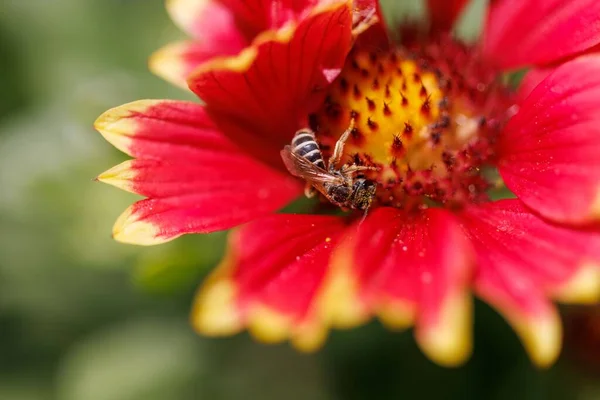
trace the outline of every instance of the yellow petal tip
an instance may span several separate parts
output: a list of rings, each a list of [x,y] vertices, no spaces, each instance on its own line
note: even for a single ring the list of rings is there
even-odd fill
[[[327,328],[319,323],[315,320],[308,320],[305,322],[299,322],[295,321],[290,317],[269,307],[262,305],[253,306],[248,318],[248,332],[257,340],[264,343],[279,343],[289,339],[293,347],[302,352],[313,352],[321,348],[327,336]]]
[[[320,349],[324,344],[329,330],[323,326],[315,325],[313,326],[308,326],[301,328],[292,336],[291,341],[292,345],[299,351],[306,353],[314,352]]]
[[[158,236],[159,232],[158,228],[152,224],[147,222],[137,220],[132,211],[132,207],[128,207],[118,218],[113,227],[112,236],[114,240],[124,243],[140,245],[153,245],[163,243],[171,240],[175,238],[162,238]]]
[[[153,53],[148,60],[148,65],[151,72],[158,76],[175,85],[185,89],[188,89],[187,83],[185,77],[185,68],[181,58],[187,44],[186,42],[177,42],[169,44]]]
[[[219,336],[230,335],[239,332],[242,328],[240,312],[236,306],[236,288],[234,283],[229,278],[223,279],[209,279],[197,295],[191,315],[191,321],[192,325],[197,332],[205,335],[214,336]]]
[[[135,172],[132,168],[132,160],[128,160],[98,175],[94,180],[102,182],[133,193],[133,182],[136,176]]]
[[[262,305],[255,305],[252,309],[248,317],[248,330],[251,335],[260,342],[269,343],[278,343],[283,341],[288,338],[292,324],[291,320],[285,315]]]
[[[556,360],[560,353],[562,342],[562,326],[556,310],[542,317],[535,318],[530,317],[517,322],[513,326],[519,335],[532,362],[542,368],[546,368],[552,365]]]
[[[132,139],[137,130],[137,125],[134,119],[131,118],[132,114],[137,113],[142,113],[152,106],[160,102],[160,100],[139,100],[134,102],[128,103],[108,110],[99,116],[94,123],[94,127],[107,141],[120,150],[129,155]]]
[[[358,284],[356,278],[352,272],[353,262],[352,257],[353,251],[351,245],[343,244],[337,248],[332,257],[331,266],[330,270],[323,286],[323,290],[319,298],[319,308],[323,319],[333,326],[344,329],[355,327],[366,322],[370,316],[366,311],[364,306],[359,299]]]
[[[172,20],[182,29],[188,31],[192,27],[205,6],[209,2],[206,0],[166,0],[166,8]]]
[[[468,359],[472,352],[472,301],[470,296],[465,295],[457,296],[448,299],[440,311],[439,323],[434,327],[430,327],[426,330],[417,329],[416,336],[417,341],[422,350],[431,360],[440,365],[448,367],[454,367],[462,365]]]
[[[407,329],[414,324],[416,310],[413,305],[404,302],[396,301],[390,301],[383,303],[377,307],[377,314],[379,319],[385,327],[391,330],[400,331]]]
[[[581,266],[565,285],[560,288],[555,294],[554,297],[559,301],[566,303],[589,304],[594,304],[600,302],[600,266],[595,264],[588,263]]]

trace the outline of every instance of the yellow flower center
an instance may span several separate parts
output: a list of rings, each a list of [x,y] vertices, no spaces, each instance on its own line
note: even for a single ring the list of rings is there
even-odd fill
[[[351,54],[338,78],[331,85],[321,108],[311,116],[311,124],[326,156],[330,155],[335,143],[354,118],[355,126],[345,148],[339,167],[343,164],[369,165],[378,167],[378,171],[368,171],[363,175],[378,183],[377,203],[404,208],[422,204],[425,199],[444,204],[456,204],[477,200],[483,196],[489,185],[481,175],[481,168],[491,162],[494,139],[503,118],[492,115],[496,104],[506,104],[505,88],[495,82],[495,75],[484,73],[473,65],[457,65],[453,62],[466,54],[455,49],[449,56],[439,45],[420,53],[410,53],[404,49],[376,53],[363,51]]]

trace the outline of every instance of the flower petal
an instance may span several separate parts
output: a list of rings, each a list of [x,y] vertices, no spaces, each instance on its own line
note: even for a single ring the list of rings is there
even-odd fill
[[[348,1],[336,1],[317,8],[297,25],[291,23],[276,31],[268,31],[260,35],[251,46],[235,57],[221,58],[203,64],[188,80],[191,89],[205,101],[207,110],[217,125],[245,149],[275,165],[282,165],[279,156],[280,149],[289,142],[294,132],[306,124],[306,117],[309,111],[319,105],[326,87],[334,75],[329,72],[341,68],[351,44],[351,13]]]
[[[600,43],[600,26],[597,22],[600,15],[600,3],[596,0],[575,0],[571,1],[557,0],[497,0],[490,3],[484,39],[484,52],[489,59],[495,61],[499,67],[510,69],[522,66],[544,64],[585,51]]]
[[[478,266],[474,284],[477,294],[503,314],[521,338],[532,360],[540,366],[547,366],[554,362],[560,351],[562,334],[558,314],[547,297],[552,296],[564,300],[587,302],[600,296],[600,236],[597,232],[577,231],[551,224],[533,214],[519,200],[511,199],[469,207],[462,215],[463,226],[466,234],[471,238],[477,254]],[[581,273],[585,278],[582,283]]]
[[[216,47],[218,43],[228,46],[234,43],[249,43],[257,32],[265,28],[261,23],[260,18],[260,13],[256,14],[256,27],[248,26],[243,27],[238,25],[236,13],[241,10],[230,7],[230,3],[235,3],[235,1],[211,0],[167,0],[166,6],[172,20],[183,30],[193,37],[203,42],[209,42]]]
[[[315,299],[326,271],[331,251],[339,234],[343,229],[343,219],[329,216],[303,215],[273,215],[243,226],[230,234],[228,252],[221,264],[203,285],[197,295],[192,314],[193,325],[198,332],[209,335],[225,335],[235,333],[247,326],[256,339],[267,342],[276,342],[289,338],[293,344],[303,350],[312,350],[322,343],[326,335],[326,328],[318,318]]]
[[[416,326],[415,335],[420,346],[431,359],[443,365],[456,365],[464,361],[471,351],[471,304],[467,292],[472,264],[470,247],[459,226],[450,214],[440,209],[429,209],[417,216],[411,217],[393,208],[379,208],[347,235],[335,253],[323,300],[324,313],[329,321],[336,326],[350,326],[363,322],[373,313],[378,313],[384,322],[394,328],[404,328],[414,321]]]
[[[327,4],[331,0],[279,0],[275,1],[271,0],[219,0],[229,8],[236,17],[238,24],[245,32],[249,33],[254,32],[254,37],[263,31],[274,28],[279,28],[291,21],[295,21],[304,17],[310,10],[323,4]]]
[[[167,8],[173,20],[184,30],[194,37],[196,41],[173,43],[157,51],[150,59],[150,68],[154,73],[175,84],[187,89],[186,77],[202,63],[218,56],[232,56],[239,53],[253,41],[260,34],[271,29],[279,29],[289,23],[296,23],[320,8],[329,7],[330,0],[287,0],[274,2],[270,0],[167,0]],[[369,11],[369,7],[380,9],[375,0],[361,0],[355,7],[357,13]],[[372,33],[377,30],[373,28],[368,36],[373,39]],[[381,35],[381,28],[377,31]]]
[[[178,161],[174,163],[152,160],[133,160],[127,161],[99,175],[98,180],[150,198],[136,203],[128,208],[119,218],[113,228],[113,235],[116,240],[128,243],[148,245],[161,243],[189,233],[206,233],[230,228],[277,210],[289,203],[301,193],[301,188],[296,181],[240,154],[217,154],[211,158],[207,158],[201,166]]]
[[[528,70],[522,80],[518,86],[517,97],[521,102],[528,97],[534,89],[547,77],[556,69],[556,66],[550,66],[546,67],[535,67]]]
[[[209,0],[167,0],[167,8],[173,20],[185,31],[195,38],[195,41],[171,43],[154,53],[149,60],[149,67],[152,72],[168,81],[186,89],[188,88],[186,80],[188,75],[202,63],[215,57],[233,55],[238,53],[250,43],[256,32],[245,32],[239,25],[234,11],[221,1]]]
[[[359,25],[370,19],[374,14],[378,21],[361,34],[355,39],[354,48],[369,49],[373,49],[380,51],[388,48],[390,44],[387,28],[380,4],[379,0],[354,0],[353,9],[353,17],[355,29],[357,25],[357,20]]]
[[[118,241],[126,243],[142,245],[153,245],[167,242],[185,234],[198,233],[208,233],[228,229],[276,211],[286,205],[298,195],[300,191],[281,190],[280,182],[271,182],[269,187],[258,187],[239,190],[233,186],[201,193],[195,193],[170,197],[150,198],[136,202],[125,211],[117,220],[113,228],[113,238]]]
[[[106,171],[98,176],[98,180],[142,196],[158,198],[207,193],[215,194],[221,191],[228,192],[236,192],[242,196],[253,194],[258,199],[267,203],[276,194],[271,191],[275,191],[284,198],[292,196],[291,200],[299,194],[298,190],[300,186],[297,180],[286,176],[238,152],[225,153],[207,151],[201,163],[191,163],[184,160],[159,160],[137,159],[126,161]]]
[[[224,31],[228,28],[237,30],[244,36],[247,42],[252,41],[258,34],[269,29],[281,27],[291,21],[300,19],[312,9],[323,4],[327,4],[331,0],[217,0],[167,0],[167,8],[173,20],[184,30],[194,37],[203,40],[207,33],[220,32]]]
[[[217,130],[201,105],[191,102],[168,100],[139,100],[116,107],[105,112],[95,121],[94,127],[114,146],[128,155],[139,158],[164,160],[169,159],[175,160],[189,158],[196,160],[202,160],[206,153],[215,151],[230,152],[238,151],[236,147]]]
[[[135,203],[120,216],[113,229],[114,239],[125,242],[148,245],[165,242],[187,233],[203,233],[230,228],[281,208],[300,194],[301,188],[290,176],[278,172],[249,157],[243,153],[213,127],[201,106],[193,103],[174,101],[146,100],[132,103],[107,111],[96,121],[96,128],[115,146],[138,159],[124,162],[100,175],[98,180],[151,198]]]
[[[600,219],[600,124],[598,109],[600,105],[600,56],[589,55],[581,57],[561,66],[534,89],[532,93],[521,103],[519,111],[508,123],[499,142],[499,170],[508,188],[529,206],[550,219],[572,223],[582,223]]]
[[[446,32],[451,30],[455,22],[467,3],[467,0],[427,0],[428,11],[431,28],[433,31],[440,32]]]
[[[150,58],[149,63],[149,68],[153,73],[170,82],[183,88],[188,89],[187,78],[191,72],[195,70],[198,66],[214,57],[220,56],[237,54],[243,47],[241,44],[237,44],[233,41],[204,42],[200,41],[185,41],[172,43],[155,52]]]

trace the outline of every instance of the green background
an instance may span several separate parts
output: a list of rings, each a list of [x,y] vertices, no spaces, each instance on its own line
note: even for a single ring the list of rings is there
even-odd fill
[[[322,352],[312,355],[298,354],[287,345],[267,346],[255,343],[245,334],[225,339],[209,339],[196,336],[187,324],[192,294],[206,272],[218,262],[223,248],[224,233],[186,237],[158,247],[148,248],[118,244],[109,237],[114,218],[136,197],[90,179],[126,158],[91,129],[94,119],[107,108],[142,98],[192,98],[150,74],[145,64],[151,51],[182,35],[167,18],[162,0],[0,0],[0,400],[27,400],[344,399],[600,399],[599,374],[573,361],[567,353],[554,368],[542,372],[532,367],[516,337],[499,316],[481,303],[476,304],[475,354],[463,368],[447,369],[434,365],[419,352],[410,333],[388,333],[377,322],[353,331],[334,332]],[[466,14],[458,32],[468,39],[478,32],[482,10],[481,1]],[[401,21],[399,6],[386,4],[390,19]],[[423,8],[410,4],[410,15],[418,15]]]

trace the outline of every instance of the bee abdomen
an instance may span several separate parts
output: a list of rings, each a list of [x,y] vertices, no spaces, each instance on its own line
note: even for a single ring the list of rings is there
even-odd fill
[[[294,153],[309,160],[313,164],[321,168],[325,169],[325,165],[323,160],[321,151],[318,144],[315,139],[314,133],[311,131],[305,130],[301,130],[296,133],[291,144]]]

